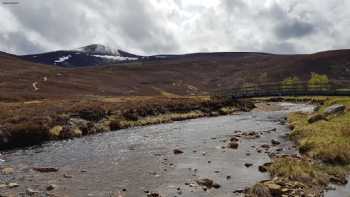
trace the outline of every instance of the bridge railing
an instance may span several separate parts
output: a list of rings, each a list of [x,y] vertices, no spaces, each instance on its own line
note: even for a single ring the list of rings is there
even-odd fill
[[[235,98],[253,97],[274,96],[305,96],[309,95],[312,96],[316,95],[323,96],[333,96],[331,95],[338,96],[336,95],[343,96],[350,96],[350,81],[336,81],[328,83],[310,84],[306,82],[290,84],[283,84],[279,83],[258,85],[238,88],[234,88],[225,90],[217,91],[214,96],[229,96]]]

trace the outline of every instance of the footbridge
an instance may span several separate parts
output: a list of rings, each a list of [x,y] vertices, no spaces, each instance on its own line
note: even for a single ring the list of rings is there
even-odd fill
[[[223,90],[216,92],[216,96],[222,96],[229,97],[237,99],[242,98],[265,97],[272,97],[295,96],[350,96],[350,81],[334,81],[334,82],[314,84],[309,84],[305,82],[290,84],[273,83],[242,87]]]

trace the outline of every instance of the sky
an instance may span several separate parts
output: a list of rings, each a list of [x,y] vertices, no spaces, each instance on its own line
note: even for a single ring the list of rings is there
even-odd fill
[[[45,52],[55,50],[78,48],[90,44],[103,44],[115,48],[143,55],[175,53],[234,51],[250,51],[276,53],[312,53],[327,50],[350,48],[350,0],[344,0],[185,0],[0,0],[0,51],[21,55]],[[17,5],[5,3],[10,1],[18,1]]]

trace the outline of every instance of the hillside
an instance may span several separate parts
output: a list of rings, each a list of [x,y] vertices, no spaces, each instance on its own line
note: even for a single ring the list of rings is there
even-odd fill
[[[205,94],[211,91],[241,86],[245,84],[258,84],[272,82],[278,82],[289,76],[297,76],[306,81],[312,72],[327,74],[331,80],[350,80],[350,50],[339,50],[323,52],[309,55],[279,55],[260,53],[202,53],[160,57],[154,58],[150,57],[146,60],[108,64],[104,66],[65,68],[56,66],[40,64],[24,60],[19,57],[4,53],[0,53],[0,96],[1,100],[28,100],[46,98],[56,98],[101,95],[106,96],[175,94],[182,95]]]

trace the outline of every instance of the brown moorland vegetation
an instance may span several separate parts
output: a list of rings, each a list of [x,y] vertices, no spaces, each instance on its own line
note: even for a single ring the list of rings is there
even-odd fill
[[[203,95],[217,90],[243,86],[247,84],[277,83],[291,76],[296,76],[302,81],[307,81],[312,73],[326,74],[331,81],[338,80],[350,80],[350,50],[339,50],[318,53],[309,55],[278,55],[258,53],[213,53],[191,54],[163,60],[143,61],[94,67],[80,68],[63,68],[24,61],[15,56],[0,52],[0,99],[4,101],[29,100],[48,98],[52,99],[92,95],[105,96],[146,96],[167,94],[184,95]],[[39,90],[34,90],[33,86],[34,82]]]

